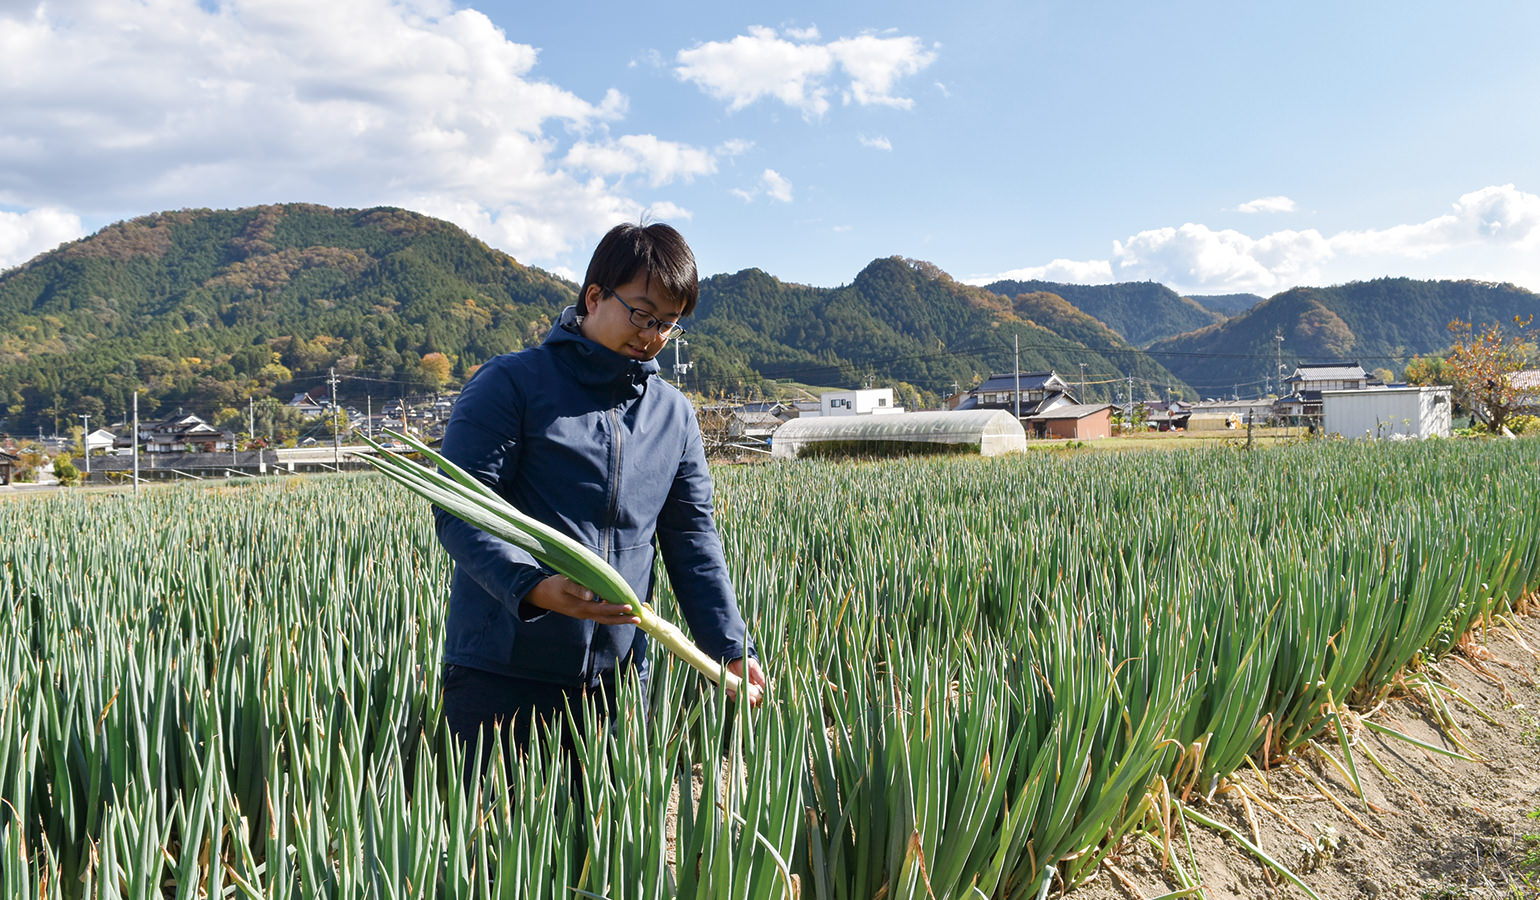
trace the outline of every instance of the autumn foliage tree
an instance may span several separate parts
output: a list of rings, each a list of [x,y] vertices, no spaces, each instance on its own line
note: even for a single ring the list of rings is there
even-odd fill
[[[1514,317],[1515,329],[1507,333],[1498,325],[1485,325],[1479,328],[1457,319],[1447,326],[1456,338],[1443,371],[1449,379],[1457,398],[1483,420],[1492,432],[1502,432],[1510,418],[1514,416],[1524,401],[1521,391],[1514,385],[1512,375],[1526,367],[1534,356],[1535,344],[1525,340],[1522,332],[1534,319]]]
[[[422,356],[420,364],[427,386],[434,391],[442,390],[449,380],[452,373],[452,363],[443,352],[430,352]]]

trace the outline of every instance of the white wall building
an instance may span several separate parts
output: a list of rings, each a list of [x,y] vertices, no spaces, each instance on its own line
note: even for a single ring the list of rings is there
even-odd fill
[[[1388,386],[1353,390],[1327,390],[1322,392],[1324,432],[1351,439],[1362,438],[1373,439],[1447,437],[1452,431],[1451,388],[1447,386]]]
[[[889,388],[828,392],[820,395],[820,415],[828,416],[904,413],[903,408],[895,406],[893,390]]]

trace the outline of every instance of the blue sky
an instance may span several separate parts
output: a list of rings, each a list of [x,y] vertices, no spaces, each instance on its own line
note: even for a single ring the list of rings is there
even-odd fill
[[[794,4],[630,3],[134,0],[0,0],[0,268],[125,218],[165,209],[303,201],[350,207],[400,205],[451,220],[521,261],[576,278],[598,236],[613,223],[646,213],[679,226],[695,248],[703,275],[756,267],[784,280],[827,286],[848,283],[872,258],[896,255],[931,261],[959,280],[1161,281],[1184,293],[1260,292],[1388,275],[1509,281],[1540,290],[1540,3],[1187,3],[1007,2]]]

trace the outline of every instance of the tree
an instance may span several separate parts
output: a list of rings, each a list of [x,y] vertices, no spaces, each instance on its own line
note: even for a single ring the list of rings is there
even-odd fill
[[[75,485],[79,482],[81,475],[80,471],[67,456],[62,455],[54,460],[53,469],[56,478],[61,486],[70,487]]]
[[[446,355],[441,352],[431,352],[424,355],[421,359],[420,366],[428,387],[434,391],[439,391],[448,383],[452,370],[452,364]]]
[[[1415,357],[1407,363],[1404,375],[1406,383],[1423,386],[1450,385],[1450,376],[1446,373],[1447,361],[1444,357],[1429,356],[1431,357]]]
[[[1484,421],[1490,432],[1502,432],[1507,422],[1524,402],[1521,393],[1514,385],[1511,376],[1526,367],[1536,350],[1533,342],[1525,341],[1521,332],[1532,322],[1533,316],[1523,318],[1515,316],[1516,329],[1506,335],[1499,325],[1485,325],[1480,329],[1457,318],[1447,326],[1456,337],[1445,365],[1445,373],[1462,403]]]

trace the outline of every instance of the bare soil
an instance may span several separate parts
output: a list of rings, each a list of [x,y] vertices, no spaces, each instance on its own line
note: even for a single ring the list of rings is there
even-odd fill
[[[1464,736],[1456,735],[1433,706],[1411,693],[1392,698],[1371,719],[1425,743],[1473,756],[1467,761],[1437,754],[1366,729],[1354,729],[1354,763],[1368,806],[1356,796],[1350,779],[1319,750],[1309,750],[1265,773],[1246,771],[1210,799],[1188,798],[1194,809],[1229,826],[1289,868],[1325,900],[1412,898],[1416,900],[1533,900],[1540,897],[1540,836],[1540,819],[1527,816],[1540,807],[1540,618],[1531,614],[1472,635],[1460,649],[1427,672],[1471,701],[1447,697],[1449,713]],[[1184,836],[1178,825],[1172,841],[1182,868],[1198,879],[1207,898],[1306,898],[1306,893],[1270,871],[1234,839],[1190,824]],[[1182,890],[1184,885],[1151,843],[1136,841],[1115,856],[1093,881],[1069,895],[1074,900],[1146,900]],[[1320,743],[1340,763],[1341,748],[1334,736]],[[1371,753],[1385,767],[1383,772],[1368,759]]]

